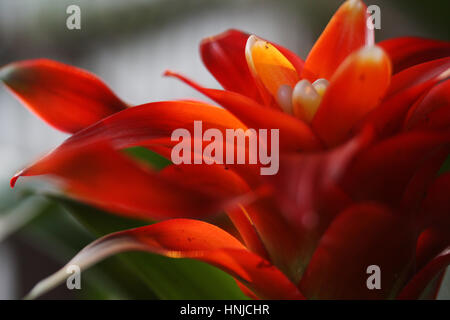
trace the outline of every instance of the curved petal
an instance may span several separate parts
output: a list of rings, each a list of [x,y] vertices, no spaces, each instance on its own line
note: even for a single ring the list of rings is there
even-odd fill
[[[232,29],[218,35],[204,39],[200,45],[200,51],[203,62],[207,68],[216,79],[223,87],[224,89],[245,95],[261,103],[264,101],[261,98],[253,77],[249,69],[245,56],[245,47],[247,40],[250,35],[237,30]]]
[[[414,257],[415,237],[413,233],[413,228],[406,223],[397,215],[383,207],[372,204],[363,204],[350,207],[339,215],[332,223],[321,239],[315,252],[300,283],[299,288],[308,299],[383,299],[392,298],[403,284],[409,271],[410,263]],[[381,288],[376,290],[370,290],[366,284],[371,273],[367,273],[367,268],[372,265],[377,265],[381,271]]]
[[[259,129],[280,129],[280,151],[316,150],[321,148],[320,142],[310,128],[306,124],[299,120],[280,111],[264,107],[244,96],[233,92],[204,88],[194,82],[179,74],[170,71],[166,71],[165,75],[175,77],[179,79],[218,103],[238,118],[250,128]]]
[[[295,231],[295,242],[298,248],[294,260],[297,264],[293,278],[299,280],[307,265],[321,236],[338,213],[353,202],[342,190],[340,183],[356,155],[366,148],[373,136],[373,131],[368,129],[362,132],[360,136],[339,147],[329,151],[310,154],[299,154],[282,157],[280,163],[280,170],[277,175],[267,177],[268,181],[273,188],[273,192],[280,210],[280,214]],[[272,237],[275,242],[280,243],[277,237]],[[267,222],[263,219],[261,223]]]
[[[382,41],[378,43],[388,54],[393,64],[393,72],[397,73],[412,66],[425,62],[450,56],[450,42],[446,41],[441,41],[416,37],[402,37]]]
[[[258,84],[260,83],[272,96],[274,98],[276,98],[281,85],[289,85],[292,89],[299,80],[299,75],[295,68],[285,56],[274,46],[268,42],[252,35],[247,41],[246,50],[246,58],[251,71]]]
[[[440,254],[417,273],[412,279],[403,289],[397,298],[405,300],[416,299],[421,298],[428,285],[433,281],[433,279],[439,276],[439,273],[443,272],[448,265],[450,265],[450,249],[447,249]]]
[[[269,255],[265,246],[253,222],[249,216],[243,205],[239,205],[239,207],[227,211],[228,216],[238,231],[249,250],[257,254],[263,258],[269,260]]]
[[[177,182],[195,190],[203,190],[206,192],[226,197],[232,195],[244,194],[249,191],[247,184],[236,174],[232,170],[227,170],[221,165],[173,165],[167,167],[161,171],[161,175],[166,178],[171,179]],[[252,251],[264,258],[269,258],[261,240],[258,235],[254,225],[247,215],[243,207],[240,203],[238,206],[228,209],[227,213],[233,224],[239,232],[247,247]]]
[[[440,59],[431,61],[416,65],[412,67],[406,69],[394,75],[391,82],[386,98],[389,98],[400,92],[409,88],[428,81],[434,79],[439,78],[444,73],[450,69],[450,58],[444,58]]]
[[[450,227],[450,198],[449,194],[450,190],[450,173],[446,173],[439,176],[428,189],[426,198],[424,201],[424,218],[433,226],[446,226]]]
[[[116,148],[122,148],[139,145],[144,142],[148,143],[159,139],[170,138],[174,130],[181,128],[187,129],[194,138],[194,121],[202,121],[202,131],[212,128],[218,129],[224,134],[226,129],[246,129],[245,125],[241,122],[228,111],[205,103],[188,101],[166,101],[164,102],[156,102],[130,108],[100,121],[69,138],[63,145],[76,144],[84,144],[96,141],[110,141]]]
[[[352,128],[379,104],[389,85],[391,76],[391,67],[389,59],[383,51],[377,47],[366,47],[351,55],[346,59],[335,73],[331,79],[330,84],[324,95],[318,110],[313,119],[312,124],[313,129],[328,146],[333,146],[338,144],[348,138]]]
[[[298,277],[302,270],[298,270],[302,265],[301,257],[306,256],[303,252],[303,244],[298,240],[299,236],[297,231],[294,225],[290,224],[288,220],[284,218],[280,208],[272,197],[261,197],[255,201],[243,207],[250,220],[255,227],[260,238],[266,250],[271,262],[281,270],[295,283],[298,281]]]
[[[104,83],[95,76],[83,70],[50,60],[38,59],[12,63],[0,69],[0,78],[27,108],[53,127],[65,132],[74,133],[98,121],[127,107]]]
[[[260,103],[264,104],[265,100],[261,96],[257,85],[249,69],[245,55],[245,48],[247,40],[250,35],[239,30],[231,29],[218,35],[204,39],[200,45],[200,51],[203,62],[207,68],[225,90],[236,92],[246,96]],[[274,43],[270,43],[274,46],[288,59],[300,74],[303,66],[303,62],[299,57],[289,50]]]
[[[162,219],[176,217],[204,217],[216,213],[232,205],[229,200],[242,193],[246,186],[239,177],[227,175],[227,182],[240,188],[231,191],[235,196],[231,196],[226,191],[216,195],[216,187],[198,185],[194,188],[179,182],[174,179],[150,170],[136,163],[104,142],[98,142],[85,145],[68,146],[57,149],[33,165],[18,173],[11,181],[12,187],[20,176],[48,175],[55,179],[72,196],[93,205],[128,216],[146,219]],[[183,182],[183,173],[177,177]]]
[[[392,204],[396,206],[400,204],[405,189],[417,171],[421,169],[424,163],[431,158],[436,156],[435,152],[450,142],[450,132],[443,133],[421,132],[408,132],[382,141],[374,145],[358,155],[345,178],[345,189],[356,201],[379,201]]]
[[[145,251],[162,255],[172,258],[191,258],[211,264],[229,273],[261,298],[270,299],[301,299],[302,296],[294,285],[277,269],[265,260],[247,250],[240,242],[224,231],[207,223],[193,220],[181,219],[174,219],[148,226],[107,235],[86,247],[67,264],[69,265],[78,265],[80,269],[84,269],[112,255],[126,251]],[[66,267],[37,284],[27,297],[34,298],[58,285],[67,278]]]
[[[450,59],[442,59],[411,67],[392,77],[392,84],[385,100],[364,119],[360,122],[359,127],[369,124],[374,126],[380,138],[384,138],[397,132],[401,129],[408,111],[412,105],[434,86],[441,81],[448,78],[448,70],[450,67]]]
[[[419,237],[417,242],[416,255],[416,267],[420,270],[430,262],[438,255],[450,245],[450,235],[448,231],[448,226],[442,225],[444,226],[437,226],[427,229],[421,233]]]
[[[401,203],[401,208],[406,212],[410,212],[412,217],[420,213],[421,206],[429,188],[435,180],[450,152],[450,145],[443,145],[442,147],[438,147],[435,151],[431,151],[429,156],[425,158],[423,162],[417,166],[418,168],[407,184],[402,196]]]
[[[404,126],[404,130],[432,130],[445,129],[450,127],[450,79],[443,81],[432,88],[424,95],[422,99],[418,100],[413,107],[411,107],[406,118]]]
[[[157,152],[170,159],[172,147],[179,141],[172,141],[171,137],[173,132],[178,129],[186,129],[194,140],[196,135],[195,121],[201,121],[201,134],[210,129],[219,130],[225,138],[227,129],[238,129],[247,130],[246,126],[229,112],[221,108],[200,102],[186,101],[165,101],[146,104],[127,109],[97,123],[75,134],[64,142],[59,148],[64,148],[71,145],[79,145],[102,141],[107,141],[118,149],[134,146],[145,146]],[[231,164],[227,166],[237,172],[250,183],[254,186],[259,180],[258,165],[242,164]],[[204,161],[203,148],[210,143],[204,140],[199,154],[195,148],[191,153],[191,159],[201,157]],[[228,146],[226,141],[217,141],[216,145],[220,145],[224,149],[223,156]]]
[[[246,130],[245,126],[229,112],[221,108],[202,103],[185,101],[169,101],[148,104],[127,109],[100,121],[93,125],[75,134],[58,147],[53,153],[65,152],[66,149],[75,149],[97,143],[109,143],[116,149],[121,149],[133,146],[144,146],[157,151],[170,159],[172,147],[179,141],[171,141],[171,135],[175,129],[186,129],[195,140],[195,128],[194,121],[202,121],[201,126],[204,131],[210,128],[220,130],[225,138],[227,129],[241,129]],[[257,165],[235,164],[233,165],[222,166],[221,170],[225,172],[228,166],[254,186],[259,180],[259,171]],[[197,170],[206,170],[202,172],[211,178],[207,166],[198,165]],[[209,181],[208,186],[214,184],[219,185],[220,179]],[[194,179],[197,183],[197,187],[201,189],[203,186],[199,179]],[[191,154],[191,159],[198,157],[195,149]],[[227,175],[234,176],[230,171]],[[226,143],[221,144],[225,149]],[[203,146],[208,143],[204,141]]]
[[[339,66],[352,52],[357,50],[366,45],[374,45],[374,31],[367,28],[367,18],[368,20],[367,8],[363,2],[359,0],[347,0],[338,10],[333,16],[320,37],[311,50],[305,62],[301,77],[307,79],[312,82],[319,78],[330,79]]]
[[[245,164],[236,163],[232,164],[217,165],[221,168],[220,169],[226,171],[230,169],[241,177],[241,178],[245,180],[249,187],[256,188],[260,186],[261,182],[260,175],[261,169],[261,164]],[[138,144],[170,160],[174,143],[165,137],[164,139],[154,139],[147,141],[146,139]],[[216,144],[219,148],[223,148],[223,153],[226,158],[226,150],[229,145],[225,141],[224,145],[220,142]],[[194,159],[200,157],[194,149],[191,155],[191,163],[194,163]],[[206,166],[204,165],[200,166],[196,165],[196,170],[202,171]],[[248,158],[248,149],[246,144],[244,151],[247,160]],[[201,155],[203,161],[210,158]],[[203,142],[203,148],[210,143],[208,142]],[[236,150],[242,150],[234,146],[230,146]],[[198,172],[201,177],[202,173]],[[203,174],[207,173],[207,169]],[[193,181],[201,181],[197,179]],[[189,165],[184,166],[189,168]]]

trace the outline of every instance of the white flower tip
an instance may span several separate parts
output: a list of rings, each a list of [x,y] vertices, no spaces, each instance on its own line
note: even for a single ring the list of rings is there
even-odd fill
[[[317,93],[321,96],[323,96],[325,92],[329,85],[329,81],[323,78],[321,78],[312,83],[312,85],[315,89]]]
[[[278,88],[277,97],[277,102],[283,110],[286,113],[291,114],[293,113],[292,106],[292,96],[293,90],[291,86],[286,84],[283,85],[282,85]]]
[[[385,52],[380,47],[376,46],[369,46],[362,48],[358,53],[361,59],[370,61],[379,62],[385,58]]]
[[[321,101],[321,96],[316,90],[312,84],[308,80],[304,79],[297,83],[293,90],[292,98],[293,112],[296,117],[308,123],[310,123],[318,108]]]
[[[255,67],[253,61],[252,53],[252,49],[256,42],[260,40],[259,39],[258,37],[254,35],[250,35],[248,39],[247,40],[245,48],[245,56],[249,67],[252,72],[255,73]]]
[[[356,12],[359,11],[364,8],[364,5],[361,0],[347,0],[347,2],[345,3],[348,9],[349,9]]]

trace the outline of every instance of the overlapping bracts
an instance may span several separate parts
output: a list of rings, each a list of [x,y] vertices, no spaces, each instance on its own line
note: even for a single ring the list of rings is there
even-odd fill
[[[366,25],[367,11],[361,0],[347,0],[338,10],[304,61],[286,48],[237,30],[230,30],[201,42],[200,51],[205,65],[225,90],[205,88],[184,76],[171,71],[165,73],[180,79],[219,104],[222,108],[204,103],[188,101],[157,102],[129,108],[97,79],[75,68],[44,60],[36,60],[10,64],[1,70],[1,79],[27,107],[57,129],[74,134],[46,157],[17,174],[12,183],[20,176],[53,175],[70,196],[119,214],[147,219],[170,219],[151,226],[109,235],[90,245],[72,260],[84,266],[108,255],[126,250],[144,250],[176,258],[189,257],[210,263],[230,273],[251,297],[278,299],[345,299],[434,298],[438,290],[441,277],[449,261],[450,194],[448,173],[439,171],[450,152],[450,115],[449,94],[450,43],[418,38],[397,38],[375,44],[373,31]],[[201,120],[207,127],[221,130],[255,128],[280,129],[280,172],[275,176],[263,179],[254,167],[247,165],[213,165],[171,166],[160,172],[139,164],[119,151],[130,146],[144,146],[167,157],[173,145],[169,136],[176,127],[192,130],[193,120]],[[211,224],[183,218],[201,219],[224,211],[230,216],[239,235],[239,240]],[[369,290],[366,285],[366,267],[377,264],[382,271],[381,290]],[[61,272],[43,282],[33,294],[38,294],[61,276]],[[310,122],[303,119],[297,110],[312,112]],[[306,91],[301,88],[316,90],[313,103]],[[318,79],[324,87],[320,88],[315,84]]]

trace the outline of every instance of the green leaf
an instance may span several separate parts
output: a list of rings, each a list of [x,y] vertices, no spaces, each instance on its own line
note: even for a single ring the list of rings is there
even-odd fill
[[[57,203],[49,197],[48,206],[35,208],[39,210],[34,221],[23,227],[17,235],[34,248],[46,254],[63,265],[85,246],[96,238],[83,227]],[[86,299],[156,299],[155,295],[130,268],[117,257],[113,257],[106,261],[102,262],[83,273],[82,282],[82,290],[74,292],[81,298]]]
[[[187,259],[173,259],[152,254],[139,252],[122,253],[117,257],[138,274],[143,283],[149,287],[159,299],[246,299],[245,295],[240,291],[232,277],[216,268],[201,262]],[[123,218],[89,206],[76,201],[65,198],[52,196],[51,198],[57,201],[64,207],[83,225],[97,236],[102,236],[109,233],[145,225],[151,223]]]
[[[171,164],[171,161],[160,155],[146,148],[137,146],[138,147],[131,147],[123,150],[124,153],[146,164],[148,164],[155,169],[160,170],[167,166]]]
[[[450,155],[449,155],[443,164],[438,173],[438,175],[441,175],[445,173],[450,172]]]

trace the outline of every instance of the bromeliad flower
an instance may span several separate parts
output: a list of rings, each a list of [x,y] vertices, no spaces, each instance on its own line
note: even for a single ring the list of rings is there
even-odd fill
[[[360,0],[348,0],[339,8],[304,62],[288,49],[234,29],[205,40],[200,45],[203,62],[226,90],[205,88],[174,72],[165,73],[179,78],[221,105],[223,109],[205,103],[189,101],[158,102],[129,108],[97,79],[83,71],[45,60],[14,63],[2,69],[1,77],[7,86],[33,111],[50,124],[73,135],[53,152],[16,175],[11,185],[21,176],[48,175],[55,177],[72,197],[119,214],[146,219],[172,219],[141,228],[108,235],[85,248],[70,263],[85,268],[109,255],[128,250],[141,250],[176,258],[193,258],[212,264],[231,274],[246,294],[255,298],[282,299],[371,298],[427,298],[436,296],[445,267],[450,263],[449,244],[450,209],[449,194],[450,174],[439,171],[450,149],[450,117],[449,92],[450,43],[414,38],[391,39],[374,45],[374,31],[368,28],[366,8]],[[142,146],[168,157],[174,144],[170,138],[172,131],[182,127],[192,132],[194,120],[201,120],[205,128],[228,129],[279,129],[281,160],[279,174],[262,178],[253,165],[172,165],[159,172],[135,161],[118,151],[131,146]],[[212,224],[187,218],[202,219],[224,210],[237,229],[238,239]],[[64,269],[35,286],[31,297],[51,288],[67,276]],[[381,284],[374,289],[369,287],[367,269],[377,266],[381,272]]]

